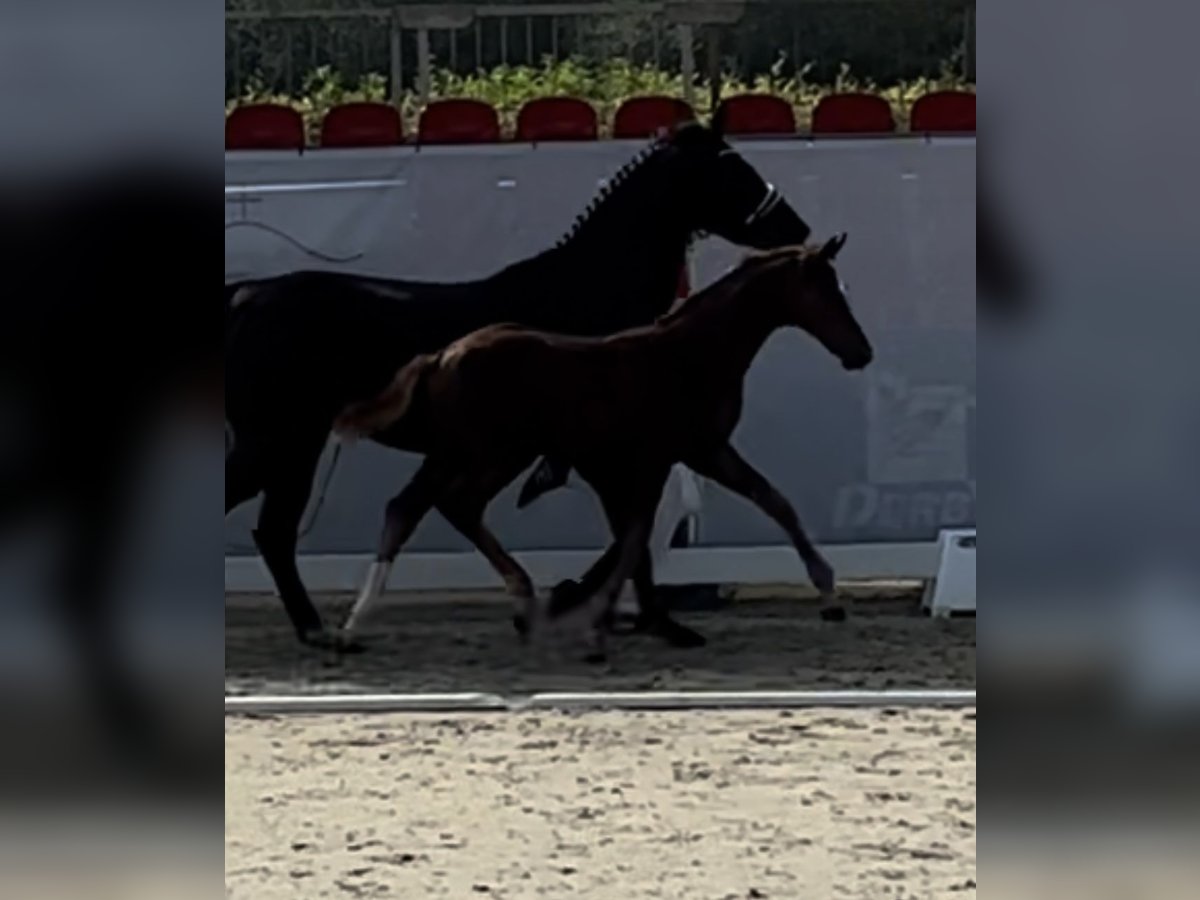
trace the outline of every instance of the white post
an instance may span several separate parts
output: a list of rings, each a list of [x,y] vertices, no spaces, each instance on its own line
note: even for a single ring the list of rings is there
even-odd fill
[[[417,30],[418,70],[418,95],[421,105],[426,104],[429,100],[431,89],[431,75],[432,65],[429,38],[429,30],[423,27]]]
[[[390,44],[389,48],[391,81],[391,100],[394,106],[399,110],[402,104],[403,86],[402,26],[398,15],[393,11],[390,24]]]
[[[969,1],[965,10],[964,33],[963,76],[969,80],[975,79],[976,75],[976,9],[974,0]]]
[[[681,50],[681,70],[684,88],[684,100],[695,109],[695,95],[694,78],[695,74],[694,33],[691,24],[679,24],[677,29]]]

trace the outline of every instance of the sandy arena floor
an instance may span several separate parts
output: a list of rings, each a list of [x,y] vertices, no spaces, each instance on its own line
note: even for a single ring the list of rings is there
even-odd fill
[[[228,898],[452,897],[724,900],[728,898],[966,898],[975,896],[975,710],[822,711],[803,712],[529,714],[226,719],[226,894]],[[839,627],[820,622],[810,604],[779,599],[749,600],[719,612],[681,616],[713,641],[700,651],[670,651],[642,637],[614,641],[614,660],[604,669],[589,668],[569,655],[538,668],[523,654],[507,629],[508,608],[491,602],[423,600],[390,604],[373,622],[372,652],[337,663],[296,651],[277,606],[233,598],[228,601],[226,691],[478,690],[512,694],[538,690],[974,687],[975,621],[930,622],[906,602],[860,603],[854,620]],[[346,598],[328,598],[326,614],[345,609]]]

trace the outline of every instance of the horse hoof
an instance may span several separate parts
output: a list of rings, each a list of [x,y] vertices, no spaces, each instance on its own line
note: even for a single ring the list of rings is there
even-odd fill
[[[668,628],[659,633],[670,647],[678,649],[693,649],[706,646],[707,640],[703,635],[696,631],[676,623],[672,623]]]
[[[336,636],[334,643],[334,651],[341,655],[358,655],[363,653],[368,649],[362,641],[344,633]]]
[[[522,639],[527,639],[529,635],[530,631],[529,623],[526,617],[522,614],[517,613],[513,616],[512,621],[514,629]]]
[[[668,617],[664,617],[656,621],[649,618],[640,618],[638,622],[638,629],[659,638],[674,649],[691,649],[705,646],[708,640],[700,633]]]
[[[365,652],[366,646],[360,641],[344,633],[333,633],[322,629],[304,633],[301,637],[301,642],[314,648],[325,651],[331,651],[343,655],[355,655]]]
[[[577,608],[585,598],[582,596],[579,583],[569,579],[559,583],[552,588],[546,608],[546,616],[551,619],[559,618]]]
[[[299,631],[297,636],[301,644],[318,649],[332,649],[334,637],[331,633],[322,628],[316,628],[307,630]]]
[[[840,606],[833,606],[831,607],[825,607],[820,610],[820,616],[822,620],[829,622],[842,622],[847,620],[847,612],[845,608]]]
[[[607,631],[611,634],[619,636],[626,636],[638,633],[644,629],[638,617],[617,614],[619,615],[606,615],[604,623]]]
[[[836,577],[833,569],[827,561],[821,559],[807,566],[810,580],[822,595],[830,594],[835,591]]]

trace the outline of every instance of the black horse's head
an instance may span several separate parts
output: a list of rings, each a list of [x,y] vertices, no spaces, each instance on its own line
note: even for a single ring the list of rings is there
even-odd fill
[[[681,202],[687,210],[695,232],[715,234],[736,245],[764,250],[803,244],[810,235],[811,229],[774,186],[765,180],[724,138],[716,122],[712,128],[691,121],[680,126],[665,138],[675,152],[682,182]]]
[[[696,235],[715,234],[738,246],[763,250],[803,244],[812,231],[772,184],[768,183],[714,128],[689,121],[661,134],[654,142],[610,178],[559,244],[586,250],[601,247],[606,251],[653,258],[657,262],[679,265],[675,258]]]
[[[715,234],[738,246],[762,250],[803,244],[810,234],[810,228],[775,189],[716,130],[696,122],[686,122],[662,134],[612,176],[555,247],[557,270],[570,275],[578,302],[558,313],[562,319],[553,323],[559,330],[598,335],[648,323],[667,310],[676,298],[688,248],[697,236]]]

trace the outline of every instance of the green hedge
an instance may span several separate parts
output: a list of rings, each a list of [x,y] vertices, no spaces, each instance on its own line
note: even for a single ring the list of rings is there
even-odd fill
[[[578,61],[545,61],[540,67],[503,66],[464,77],[444,69],[433,71],[431,98],[466,97],[484,100],[499,110],[505,128],[511,132],[518,109],[529,99],[547,96],[575,96],[589,101],[597,108],[603,128],[607,128],[618,105],[629,97],[648,94],[683,95],[683,81],[680,75],[646,66],[636,66],[621,58],[592,66]],[[829,93],[859,90],[877,94],[892,102],[899,128],[904,129],[912,103],[925,93],[948,88],[974,90],[974,84],[966,82],[946,64],[941,77],[916,79],[881,88],[869,80],[859,80],[845,67],[833,83],[821,84],[806,81],[805,73],[787,78],[775,71],[755,78],[750,84],[731,76],[722,81],[722,96],[748,92],[769,93],[786,98],[794,105],[801,130],[807,128],[815,102]],[[278,102],[296,107],[304,116],[313,139],[326,111],[337,104],[359,100],[387,101],[387,80],[382,74],[370,74],[351,84],[325,66],[307,74],[301,94],[290,96],[263,90],[253,78],[239,100],[227,101],[227,112],[239,102]],[[408,129],[413,130],[421,107],[414,93],[405,93],[401,105]],[[702,79],[696,80],[696,110],[703,118],[710,114],[710,86]]]

